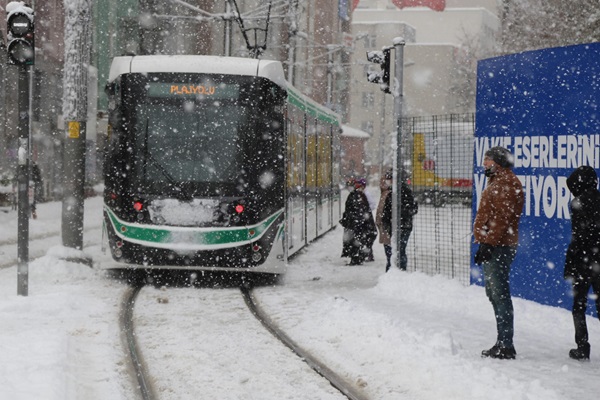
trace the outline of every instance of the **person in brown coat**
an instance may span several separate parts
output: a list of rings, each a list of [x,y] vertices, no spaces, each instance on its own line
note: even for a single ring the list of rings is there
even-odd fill
[[[475,242],[480,244],[475,256],[475,264],[482,264],[486,295],[490,301],[494,310],[497,328],[497,342],[491,349],[482,351],[482,356],[500,359],[513,359],[517,356],[513,343],[514,328],[513,324],[514,314],[510,291],[509,279],[510,267],[516,255],[518,240],[519,221],[522,213],[524,202],[524,194],[522,184],[511,169],[512,165],[512,154],[506,149],[502,147],[493,147],[486,152],[483,164],[488,181],[487,187],[482,193],[474,224],[473,231]]]
[[[379,231],[379,242],[383,245],[387,261],[386,264],[386,272],[388,271],[391,265],[392,246],[391,245],[392,228],[391,221],[391,211],[392,176],[388,173],[380,179],[380,188],[381,194],[376,213],[376,220],[375,218],[376,225]]]

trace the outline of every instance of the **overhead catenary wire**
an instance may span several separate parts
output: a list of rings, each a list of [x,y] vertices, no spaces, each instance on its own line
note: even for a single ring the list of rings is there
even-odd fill
[[[244,25],[244,20],[241,14],[236,0],[227,0],[234,5],[235,11],[237,14],[236,22],[237,21],[244,39],[246,43],[247,48],[252,52],[253,58],[258,58],[262,52],[266,49],[266,45],[268,34],[270,17],[272,2],[273,1],[269,1],[269,4],[266,19],[266,25],[265,29],[256,27],[252,28],[246,28]],[[258,36],[257,31],[264,31],[264,44],[259,45],[258,40]],[[254,45],[251,44],[247,34],[249,30],[253,30],[255,35],[254,40]]]

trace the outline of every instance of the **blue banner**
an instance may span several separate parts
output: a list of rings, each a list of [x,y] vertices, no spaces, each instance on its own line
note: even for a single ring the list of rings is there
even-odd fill
[[[571,196],[565,181],[577,166],[590,165],[599,173],[600,163],[600,43],[595,43],[533,51],[482,60],[478,65],[473,192],[473,218],[476,212],[480,197],[486,183],[482,164],[485,152],[491,147],[499,145],[508,148],[514,155],[514,171],[524,185],[525,204],[519,230],[519,249],[511,270],[511,294],[545,304],[570,309],[572,305],[570,286],[563,278],[565,253],[571,237],[570,204]],[[471,283],[482,284],[481,268],[472,263]],[[589,300],[588,311],[595,314],[595,301]],[[478,248],[473,245],[472,252]]]

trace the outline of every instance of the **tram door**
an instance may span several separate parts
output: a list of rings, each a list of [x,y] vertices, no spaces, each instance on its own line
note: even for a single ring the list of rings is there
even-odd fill
[[[306,141],[306,244],[317,238],[318,211],[318,207],[317,164],[317,157],[318,127],[316,118],[311,117],[307,118]]]
[[[341,208],[340,185],[341,181],[340,170],[340,160],[341,156],[339,132],[333,131],[340,128],[336,126],[331,126],[331,135],[332,139],[331,144],[331,156],[332,160],[331,169],[332,183],[331,188],[332,192],[331,196],[332,202],[332,223],[334,226],[341,217]]]
[[[328,124],[321,123],[318,130],[317,151],[317,218],[317,234],[320,235],[330,229],[332,220],[331,207],[331,143],[330,130]]]

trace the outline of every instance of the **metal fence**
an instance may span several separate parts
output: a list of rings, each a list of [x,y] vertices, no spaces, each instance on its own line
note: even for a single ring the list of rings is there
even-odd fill
[[[475,123],[473,114],[452,115],[404,118],[402,122],[403,134],[403,158],[415,197],[419,204],[419,212],[414,218],[413,229],[407,250],[409,270],[422,272],[431,275],[439,274],[459,281],[467,286],[470,281],[470,250],[472,223],[473,143]]]

